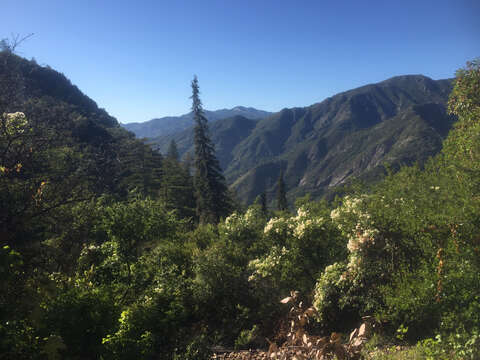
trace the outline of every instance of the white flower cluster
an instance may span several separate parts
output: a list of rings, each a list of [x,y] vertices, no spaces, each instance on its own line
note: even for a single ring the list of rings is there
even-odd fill
[[[362,257],[361,252],[370,246],[375,244],[375,239],[379,232],[375,227],[370,215],[361,208],[367,196],[357,198],[353,198],[346,196],[342,205],[332,211],[330,215],[333,221],[342,232],[348,239],[347,248],[350,253],[349,260],[347,267],[350,272],[358,271],[362,263]]]
[[[273,233],[280,234],[284,234],[290,228],[289,223],[289,219],[281,218],[271,218],[264,228],[264,234],[269,234]]]
[[[275,268],[280,265],[283,257],[288,254],[289,250],[284,247],[280,248],[274,246],[266,257],[262,259],[255,259],[250,261],[248,265],[249,269],[253,270],[252,274],[249,276],[248,281],[253,281],[268,277],[272,275]]]
[[[3,116],[5,120],[5,128],[7,132],[7,134],[11,136],[23,133],[28,122],[24,113],[22,112],[17,112],[13,113],[4,113]]]
[[[161,284],[157,285],[154,289],[153,287],[153,292],[159,294],[163,293],[164,291],[164,287]]]
[[[239,223],[243,222],[243,218],[242,215],[238,214],[237,212],[233,212],[231,215],[226,218],[223,225],[223,229],[226,234],[229,234],[235,232],[236,228],[238,227]]]
[[[281,235],[292,235],[298,238],[302,238],[311,231],[316,228],[323,227],[324,221],[323,217],[317,217],[311,216],[307,210],[303,208],[299,208],[297,211],[297,216],[288,218],[272,218],[266,225],[264,229],[264,234],[268,234],[275,233]]]
[[[349,241],[348,240],[347,248],[351,254],[359,251],[363,249],[368,246],[375,244],[375,236],[380,232],[376,229],[372,228],[362,229],[361,224],[357,223],[356,230],[355,234],[348,237]]]
[[[357,272],[360,267],[362,263],[362,258],[358,252],[352,252],[349,257],[349,261],[347,265],[347,268],[349,272],[353,273]],[[343,274],[343,276],[347,276],[347,274]]]
[[[236,212],[227,217],[221,227],[224,233],[228,236],[237,234],[237,235],[241,233],[244,229],[256,227],[259,221],[263,221],[258,209],[251,207],[243,215]]]
[[[343,203],[341,206],[333,210],[330,215],[331,219],[336,223],[338,228],[343,231],[345,226],[344,222],[350,217],[355,216],[359,221],[364,221],[370,219],[370,215],[365,213],[361,210],[361,206],[366,196],[358,198],[352,198],[348,196],[345,196]]]
[[[257,220],[259,215],[257,210],[256,209],[251,207],[245,213],[243,217],[246,223],[251,223]]]
[[[303,218],[308,217],[309,214],[307,209],[305,209],[302,207],[301,207],[297,209],[297,215],[296,219],[300,219]]]
[[[308,232],[315,228],[322,227],[324,221],[323,218],[314,218],[312,219],[306,219],[302,221],[297,223],[295,229],[294,227],[293,233],[295,237],[300,238],[304,237]]]

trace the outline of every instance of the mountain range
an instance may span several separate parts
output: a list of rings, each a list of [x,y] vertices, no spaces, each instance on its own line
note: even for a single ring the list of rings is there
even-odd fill
[[[172,116],[153,119],[145,122],[122,124],[123,127],[132,132],[139,138],[152,138],[160,136],[167,136],[188,128],[193,125],[193,113],[192,112],[179,116]],[[222,109],[214,111],[205,110],[205,114],[208,120],[212,123],[218,120],[240,115],[246,118],[256,120],[264,118],[272,114],[271,112],[260,110],[251,107],[237,106],[231,109]]]
[[[240,115],[218,120],[210,124],[210,133],[216,148],[216,153],[228,181],[240,198],[248,204],[264,190],[270,199],[274,197],[278,176],[283,171],[290,199],[308,193],[318,197],[354,177],[375,179],[384,169],[385,164],[395,167],[417,161],[421,163],[439,151],[454,119],[446,114],[446,103],[452,87],[452,80],[434,80],[422,75],[404,75],[337,94],[319,103],[307,107],[284,109],[260,120],[252,120]],[[178,132],[151,138],[150,142],[162,152],[166,152],[171,139],[175,140],[181,156],[193,151],[193,126]]]
[[[243,107],[205,112],[210,119],[210,133],[216,148],[216,153],[228,182],[243,202],[250,203],[263,191],[272,202],[278,177],[283,172],[290,200],[309,192],[315,199],[356,177],[375,179],[383,172],[385,163],[395,167],[417,161],[421,163],[439,151],[454,119],[446,113],[446,103],[452,88],[452,80],[434,80],[422,75],[404,75],[337,94],[311,106],[286,109],[274,113]],[[136,186],[133,179],[143,177],[141,183],[145,184],[156,176],[157,167],[147,173],[143,167],[147,160],[153,163],[161,161],[143,143],[134,139],[133,135],[120,127],[117,121],[86,96],[63,75],[51,69],[3,52],[0,58],[0,82],[2,86],[0,101],[4,112],[25,111],[30,121],[42,127],[55,125],[60,136],[54,137],[59,149],[67,145],[83,150],[84,167],[101,177],[105,187],[127,189]],[[143,130],[136,133],[138,137],[150,136],[149,143],[165,154],[171,139],[175,140],[181,157],[193,152],[193,131],[191,113],[167,121],[155,120],[142,124],[127,124],[126,128],[143,125]],[[157,132],[152,129],[156,123],[162,124]]]

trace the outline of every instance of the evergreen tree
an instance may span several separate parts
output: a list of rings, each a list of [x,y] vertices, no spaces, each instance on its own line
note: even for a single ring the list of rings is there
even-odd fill
[[[201,101],[199,97],[199,89],[197,76],[195,76],[191,84],[192,88],[192,110],[195,122],[194,137],[195,154],[194,165],[195,170],[194,181],[197,215],[199,219],[200,223],[216,223],[223,217],[228,215],[231,207],[231,203],[228,194],[228,189],[218,161],[215,155],[214,145],[209,137],[207,119],[204,114]]]
[[[286,189],[283,177],[283,171],[281,171],[279,177],[277,184],[277,207],[279,211],[283,211],[287,210],[288,206],[288,205],[286,197]]]
[[[169,145],[169,147],[166,156],[169,160],[170,159],[178,161],[179,159],[179,155],[177,146],[175,140],[172,139]]]
[[[262,214],[266,216],[268,212],[267,203],[266,193],[264,192],[261,193],[261,194],[257,196],[254,203],[260,207]]]
[[[164,202],[168,210],[175,210],[177,214],[180,218],[195,218],[195,198],[192,177],[187,167],[176,159],[174,153],[169,151],[163,162],[162,175],[162,188],[160,192],[160,197]]]
[[[162,185],[162,170],[164,161],[163,157],[159,152],[152,149],[149,145],[139,142],[132,138],[124,148],[120,149],[119,158],[123,172],[121,173],[123,186],[128,189],[136,188],[142,194],[146,196],[156,197]]]
[[[183,156],[182,163],[182,168],[191,175],[193,173],[194,163],[194,156],[192,152],[188,152]]]
[[[267,206],[267,202],[266,193],[264,192],[263,191],[260,195],[260,202],[261,210],[264,215],[267,215],[268,210]]]

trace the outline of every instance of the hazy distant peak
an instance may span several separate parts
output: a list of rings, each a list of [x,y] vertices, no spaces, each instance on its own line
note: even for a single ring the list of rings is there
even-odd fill
[[[252,107],[238,106],[235,107],[230,110],[235,111],[258,111],[258,110]]]
[[[168,135],[181,131],[193,125],[193,116],[192,112],[190,112],[180,116],[172,116],[157,118],[141,123],[136,123],[122,124],[125,128],[134,133],[139,138],[145,137],[152,138]],[[221,109],[213,111],[205,110],[205,115],[211,123],[221,119],[232,117],[236,115],[240,115],[251,120],[259,120],[271,115],[272,113],[265,111],[256,109],[252,107],[237,106],[231,109]]]

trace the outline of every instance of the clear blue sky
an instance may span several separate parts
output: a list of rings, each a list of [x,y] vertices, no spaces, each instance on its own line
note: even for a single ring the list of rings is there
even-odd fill
[[[342,91],[402,74],[424,74],[435,79],[453,77],[455,70],[480,54],[480,2],[476,0],[379,0],[375,1],[345,0],[170,0],[166,1],[88,0],[1,0],[0,38],[9,37],[11,33],[36,33],[18,49],[21,56],[36,59],[39,64],[46,64],[63,73],[84,92],[121,122],[144,121],[157,117],[187,113],[190,107],[190,82],[194,74],[198,75],[202,100],[206,109],[232,108],[238,104],[276,112],[284,107],[307,106]]]

